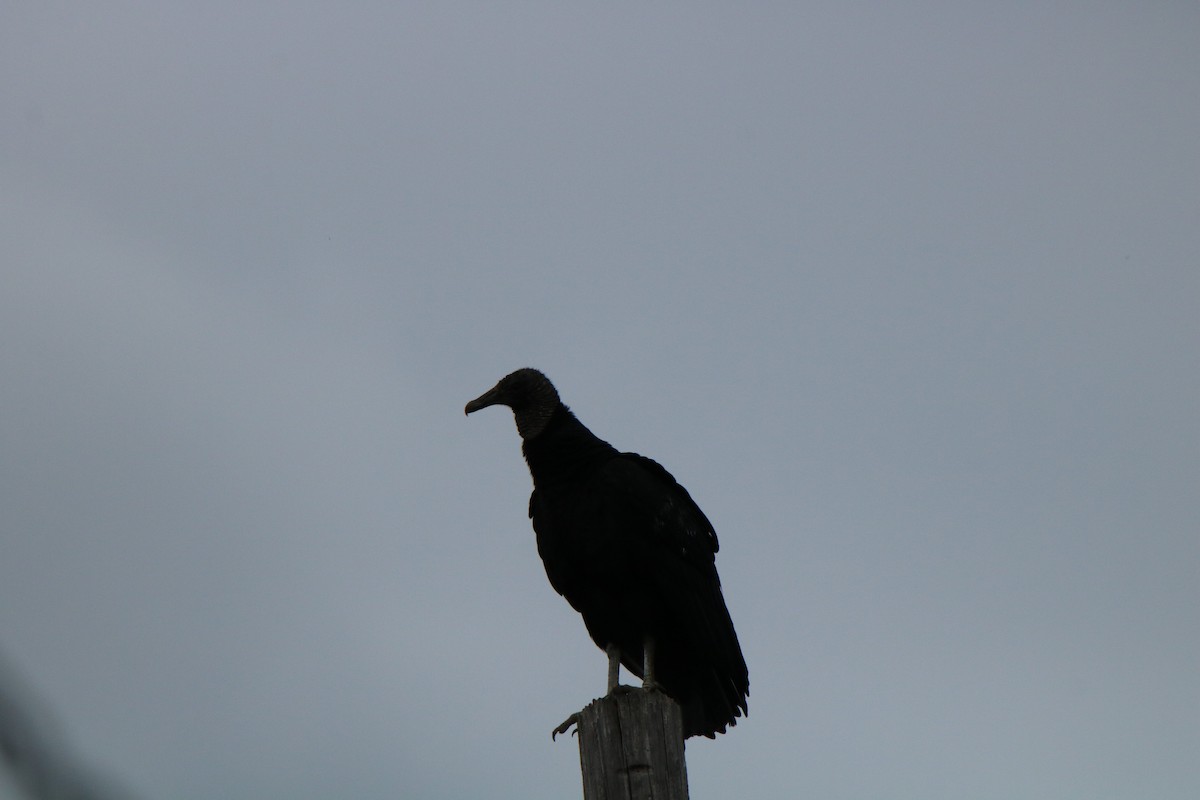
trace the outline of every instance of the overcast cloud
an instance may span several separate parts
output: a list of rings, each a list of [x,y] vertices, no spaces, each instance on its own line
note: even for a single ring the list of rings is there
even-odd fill
[[[724,590],[751,669],[750,717],[727,735],[687,746],[693,798],[1184,800],[1200,796],[1200,429],[1200,47],[1200,10],[1193,3],[1109,3],[711,4],[37,3],[8,0],[0,16],[0,652],[33,715],[50,715],[61,748],[129,794],[148,800],[560,798],[580,795],[576,742],[550,742],[550,729],[604,689],[605,659],[543,574],[526,515],[529,481],[510,414],[495,409],[464,419],[462,406],[517,366],[538,366],[597,435],[663,462],[717,525]]]

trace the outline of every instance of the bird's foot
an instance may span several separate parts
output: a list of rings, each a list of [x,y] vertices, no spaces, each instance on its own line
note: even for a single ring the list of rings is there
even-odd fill
[[[614,697],[642,691],[662,691],[662,686],[655,681],[644,681],[642,686],[619,684],[613,686],[606,697]],[[552,741],[556,740],[557,735],[569,733],[573,736],[578,735],[578,726],[582,712],[578,712],[571,715],[552,731]]]
[[[566,734],[569,730],[573,736],[578,734],[578,724],[580,719],[580,715],[578,712],[571,715],[563,722],[552,731],[552,741],[556,740],[557,735],[562,734]],[[575,730],[570,729],[575,728]]]
[[[619,684],[613,687],[608,696],[613,696],[624,695],[636,692],[645,691],[663,691],[661,684],[653,680],[643,681],[642,686]]]

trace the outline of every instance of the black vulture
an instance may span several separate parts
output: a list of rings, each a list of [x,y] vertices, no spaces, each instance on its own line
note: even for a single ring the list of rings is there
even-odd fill
[[[609,655],[608,693],[617,690],[619,663],[641,679],[645,688],[662,690],[681,706],[685,737],[701,735],[713,738],[747,712],[748,672],[722,593],[714,559],[719,543],[712,525],[684,488],[657,462],[633,453],[622,453],[590,432],[562,402],[547,376],[529,367],[509,374],[490,390],[466,405],[466,414],[497,404],[511,407],[534,486],[528,509],[549,582],[582,616],[590,636]]]

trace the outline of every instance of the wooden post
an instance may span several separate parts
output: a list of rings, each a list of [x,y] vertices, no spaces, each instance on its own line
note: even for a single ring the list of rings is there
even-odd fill
[[[580,712],[577,722],[583,783],[583,800],[687,800],[688,795],[681,713],[678,704],[661,692],[632,689],[597,699]]]

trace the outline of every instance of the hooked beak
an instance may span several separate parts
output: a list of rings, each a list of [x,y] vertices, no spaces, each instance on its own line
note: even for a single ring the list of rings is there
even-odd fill
[[[466,404],[464,413],[468,415],[483,408],[504,403],[498,387],[494,387],[486,392],[482,395]]]

